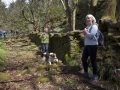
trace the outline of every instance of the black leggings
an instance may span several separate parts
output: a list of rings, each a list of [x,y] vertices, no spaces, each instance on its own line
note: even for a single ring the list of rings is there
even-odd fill
[[[87,60],[90,55],[90,58],[93,70],[93,74],[97,74],[97,64],[96,59],[97,49],[97,45],[86,45],[84,48],[82,57],[82,61],[83,67],[85,72],[88,72],[88,65]]]

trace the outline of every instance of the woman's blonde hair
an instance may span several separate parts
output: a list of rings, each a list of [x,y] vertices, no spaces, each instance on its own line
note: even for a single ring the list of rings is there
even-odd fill
[[[92,14],[88,14],[87,16],[86,14],[86,19],[88,17],[92,19],[94,24],[95,22],[96,24],[96,19],[95,18]]]

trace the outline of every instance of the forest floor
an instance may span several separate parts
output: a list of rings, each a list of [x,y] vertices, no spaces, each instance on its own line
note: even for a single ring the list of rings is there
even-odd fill
[[[46,67],[48,68],[41,69],[40,66],[42,66],[40,60],[40,55],[36,56],[36,51],[37,53],[38,48],[33,44],[26,45],[25,43],[21,43],[19,40],[12,43],[12,44],[7,43],[8,41],[5,42],[5,45],[7,49],[9,54],[7,58],[8,63],[3,72],[8,74],[10,77],[11,78],[7,81],[0,81],[0,90],[116,90],[112,85],[106,81],[99,80],[98,82],[94,84],[90,84],[89,82],[90,78],[83,77],[78,65],[78,67],[68,67],[63,64],[57,66],[62,70],[57,70],[60,72],[56,72],[52,69],[52,66]],[[51,78],[48,78],[50,79],[44,77],[45,75]],[[55,63],[54,66],[58,64],[56,63]],[[47,65],[46,63],[45,65]],[[38,68],[39,66],[39,70]],[[42,77],[44,78],[41,78]],[[41,80],[42,79],[44,80]]]

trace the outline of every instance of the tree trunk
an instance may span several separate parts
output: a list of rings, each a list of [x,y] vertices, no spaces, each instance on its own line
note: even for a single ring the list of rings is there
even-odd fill
[[[101,30],[105,31],[109,29],[107,28],[109,28],[111,24],[116,23],[116,19],[115,15],[116,9],[116,4],[117,6],[116,0],[106,0],[106,6],[102,17],[99,21],[99,23]]]
[[[120,0],[117,0],[117,12],[116,16],[117,18],[117,22],[120,22]]]
[[[71,18],[71,28],[73,32],[75,30],[76,20],[76,12],[77,8],[78,0],[74,0],[74,4],[72,13]]]
[[[70,8],[68,2],[68,0],[65,0],[66,11],[67,21],[70,29],[71,31],[71,13]]]
[[[92,13],[95,17],[96,13],[96,5],[97,7],[98,0],[91,0],[90,13],[91,15]]]
[[[116,11],[116,4],[117,6],[116,0],[107,0],[106,3],[106,5],[105,10],[101,19],[103,21],[109,23],[110,22],[115,23],[116,21],[115,13]]]
[[[75,24],[76,20],[76,12],[77,8],[78,0],[73,0],[72,2],[72,6],[70,8],[69,4],[69,1],[67,0],[65,0],[66,12],[67,17],[70,30],[73,31],[75,30],[75,26],[76,22]]]

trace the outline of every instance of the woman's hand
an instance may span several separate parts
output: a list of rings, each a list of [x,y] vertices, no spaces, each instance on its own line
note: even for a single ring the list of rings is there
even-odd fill
[[[84,32],[84,35],[85,37],[88,31],[88,28],[85,28],[83,34]]]

